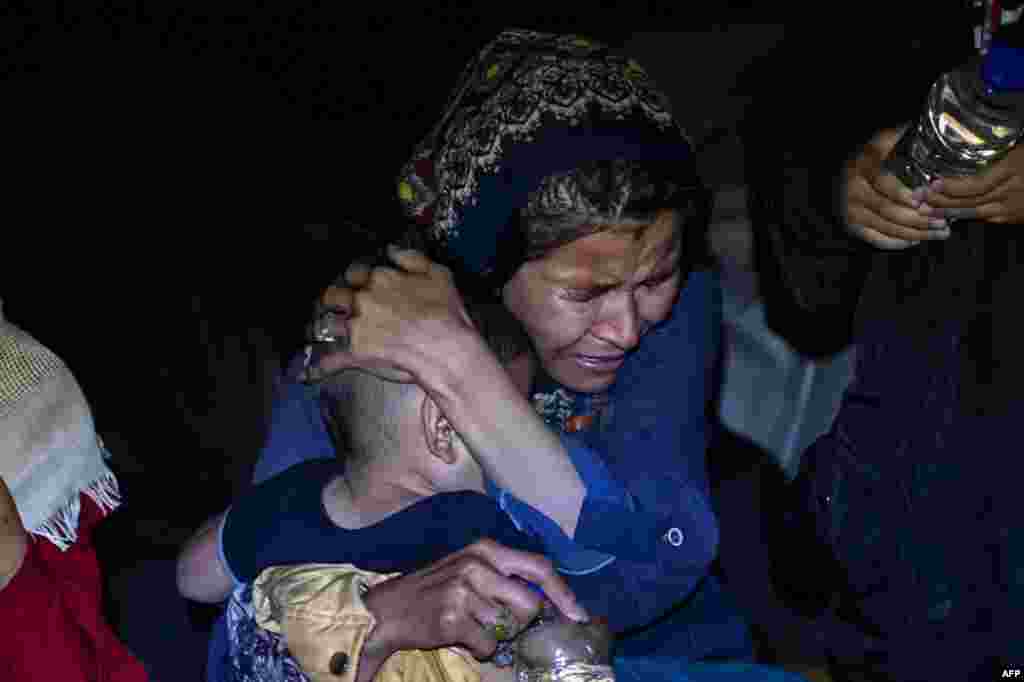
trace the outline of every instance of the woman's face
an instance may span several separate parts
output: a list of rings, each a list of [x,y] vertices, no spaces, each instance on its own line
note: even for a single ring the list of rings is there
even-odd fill
[[[635,348],[646,331],[669,315],[680,287],[680,234],[675,211],[663,210],[651,225],[618,227],[579,239],[553,251],[544,257],[524,264],[506,286],[503,293],[506,306],[523,324],[533,343],[541,363],[550,376],[570,389],[582,392],[600,392],[611,385],[627,354]]]

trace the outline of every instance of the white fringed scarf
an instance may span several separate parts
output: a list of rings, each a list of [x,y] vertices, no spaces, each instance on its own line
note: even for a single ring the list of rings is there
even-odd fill
[[[64,551],[77,541],[81,494],[87,494],[105,513],[114,510],[120,502],[117,480],[105,461],[109,456],[96,432],[90,408],[76,380],[58,357],[22,330],[5,320],[0,309],[0,474],[10,490],[24,526],[32,536],[47,539]]]

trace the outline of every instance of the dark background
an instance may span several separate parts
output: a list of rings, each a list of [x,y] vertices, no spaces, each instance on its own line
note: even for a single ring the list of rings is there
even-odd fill
[[[779,68],[767,57],[743,73],[747,34],[730,35],[730,25],[785,24],[841,48],[821,57],[858,59],[872,15],[865,5],[819,3],[813,11],[771,3],[624,3],[603,8],[583,3],[552,3],[552,10],[537,14],[480,3],[439,3],[383,14],[341,3],[303,3],[298,7],[219,2],[213,9],[169,3],[109,2],[72,7],[8,2],[0,15],[0,41],[7,53],[3,68],[4,178],[0,287],[6,316],[51,346],[72,368],[93,405],[99,429],[109,443],[143,539],[164,551],[207,515],[223,507],[231,491],[247,478],[262,439],[273,372],[301,344],[301,332],[315,295],[342,270],[355,245],[400,227],[393,197],[395,172],[441,110],[454,78],[481,46],[506,26],[581,33],[621,48],[638,31],[683,31],[721,35],[720,50],[689,58],[675,70],[670,58],[651,73],[669,81],[677,107],[699,106],[709,83],[717,81],[724,101],[741,102],[775,83],[808,77],[807,59]],[[723,131],[697,121],[697,134],[715,136]],[[365,226],[360,234],[344,227],[346,220]]]
[[[233,485],[246,478],[261,437],[272,368],[296,349],[314,296],[340,271],[359,236],[340,225],[355,219],[373,234],[399,226],[393,194],[395,172],[440,111],[458,72],[483,44],[507,26],[580,33],[620,46],[637,29],[720,25],[760,15],[740,4],[683,15],[659,8],[594,10],[568,5],[553,13],[514,16],[464,3],[416,6],[389,15],[316,2],[289,9],[220,4],[214,12],[154,3],[103,3],[81,8],[40,8],[38,3],[9,3],[0,25],[10,59],[4,68],[5,172],[2,295],[6,315],[61,354],[80,380],[128,487],[132,504],[154,518],[180,518],[187,526],[221,506]]]
[[[890,3],[840,3],[553,3],[537,14],[492,3],[435,3],[384,13],[342,2],[276,4],[79,3],[78,8],[34,2],[8,2],[0,10],[3,190],[0,194],[0,295],[6,316],[56,351],[73,370],[88,397],[124,488],[125,506],[103,528],[101,554],[124,603],[154,588],[150,574],[131,570],[134,562],[169,559],[201,520],[223,509],[248,478],[264,436],[274,376],[299,345],[313,299],[368,240],[382,239],[401,226],[394,198],[394,175],[440,112],[458,72],[482,45],[506,27],[580,33],[634,53],[669,94],[688,130],[700,141],[702,170],[712,186],[744,183],[746,166],[773,162],[738,139],[741,123],[750,138],[788,144],[790,134],[858,137],[879,125],[866,106],[907,121],[935,74],[947,67],[947,41],[928,22],[949,23],[943,3]],[[733,465],[720,448],[711,455],[719,478],[739,477],[758,457]],[[760,502],[745,493],[747,502],[722,524],[753,526]],[[906,106],[868,94],[880,77],[899,84]],[[152,619],[121,604],[122,634]],[[679,32],[679,37],[643,38],[650,32]],[[162,644],[161,624],[153,622],[152,640]],[[738,563],[751,563],[743,540]],[[900,69],[916,74],[901,83]],[[858,86],[843,80],[856,71]]]

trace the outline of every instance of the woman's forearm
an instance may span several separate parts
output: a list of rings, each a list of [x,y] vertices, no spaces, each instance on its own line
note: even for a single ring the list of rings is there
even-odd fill
[[[539,417],[509,375],[475,332],[468,330],[463,334],[455,335],[448,353],[434,355],[446,357],[446,363],[423,377],[425,387],[454,426],[492,481],[554,520],[569,537],[573,537],[585,495],[585,487],[560,440]]]

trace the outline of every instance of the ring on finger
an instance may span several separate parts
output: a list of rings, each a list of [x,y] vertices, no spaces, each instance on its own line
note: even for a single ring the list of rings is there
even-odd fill
[[[321,314],[314,323],[314,331],[313,336],[315,341],[319,343],[335,343],[339,339],[334,335],[333,326],[336,319],[336,314],[332,311],[328,311]]]
[[[507,606],[502,606],[499,613],[494,622],[489,627],[494,637],[497,641],[506,641],[513,638],[518,632],[520,628],[519,624],[512,612]]]

